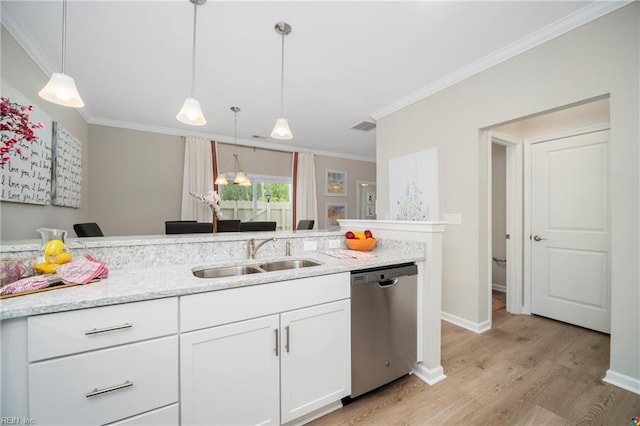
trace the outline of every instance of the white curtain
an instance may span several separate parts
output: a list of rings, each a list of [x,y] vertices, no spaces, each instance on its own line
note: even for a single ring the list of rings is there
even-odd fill
[[[314,154],[298,153],[296,200],[296,217],[298,221],[302,219],[310,219],[315,220],[315,229],[319,229],[317,201]]]
[[[206,139],[191,137],[185,137],[185,153],[184,160],[181,220],[196,220],[199,222],[212,222],[213,218],[211,208],[202,202],[189,195],[189,192],[202,195],[208,194],[213,188],[213,171],[211,141]]]

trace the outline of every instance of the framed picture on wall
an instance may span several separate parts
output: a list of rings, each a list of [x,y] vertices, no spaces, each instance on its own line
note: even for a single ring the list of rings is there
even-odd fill
[[[339,229],[339,220],[347,217],[347,203],[340,203],[326,202],[325,205],[325,219],[326,229]]]
[[[369,219],[371,217],[375,217],[375,206],[372,204],[366,206],[366,215]]]
[[[325,169],[324,178],[325,176],[325,196],[347,196],[347,171],[342,170]]]

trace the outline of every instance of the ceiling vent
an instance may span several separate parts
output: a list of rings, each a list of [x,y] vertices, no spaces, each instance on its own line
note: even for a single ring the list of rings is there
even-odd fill
[[[376,127],[376,123],[374,122],[364,120],[362,121],[357,123],[349,127],[349,128],[357,130],[366,131],[372,130]]]

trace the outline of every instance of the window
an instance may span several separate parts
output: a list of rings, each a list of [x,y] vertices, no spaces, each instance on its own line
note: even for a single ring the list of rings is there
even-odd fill
[[[292,230],[292,188],[291,177],[261,176],[251,175],[252,186],[246,187],[230,184],[219,187],[223,219],[239,219],[243,221],[277,221],[276,230]]]

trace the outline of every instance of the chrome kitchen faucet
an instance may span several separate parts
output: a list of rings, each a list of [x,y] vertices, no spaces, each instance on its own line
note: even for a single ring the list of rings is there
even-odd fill
[[[262,246],[271,241],[277,242],[277,238],[276,237],[272,237],[272,238],[261,241],[256,247],[256,242],[255,238],[251,238],[248,242],[248,259],[250,260],[254,259],[255,254]]]

